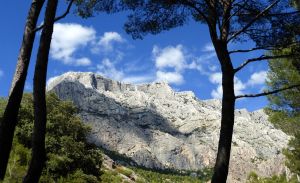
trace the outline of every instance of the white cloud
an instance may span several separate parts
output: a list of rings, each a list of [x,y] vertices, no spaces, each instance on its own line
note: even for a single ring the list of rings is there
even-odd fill
[[[173,68],[177,71],[180,71],[184,69],[186,65],[186,60],[185,56],[183,52],[183,46],[181,45],[177,45],[176,47],[170,46],[161,49],[156,46],[155,45],[152,51],[152,52],[155,58],[155,62],[156,68],[160,69],[169,68]]]
[[[241,95],[243,94],[243,90],[245,90],[247,85],[242,82],[241,80],[236,77],[234,79],[234,90],[236,95]]]
[[[209,78],[210,82],[214,84],[221,84],[222,82],[222,73],[221,72],[217,72],[212,74],[211,74]]]
[[[217,88],[212,90],[211,95],[214,98],[221,99],[222,97],[223,92],[222,87],[222,73],[220,72],[215,72],[217,73],[212,73],[209,77],[209,81],[214,84],[217,84]]]
[[[71,65],[81,66],[84,65],[90,65],[86,59],[85,58],[84,64],[79,63],[84,61],[81,59],[74,58],[74,52],[78,50],[78,49],[87,45],[96,39],[96,31],[91,27],[86,27],[79,24],[69,23],[56,23],[54,26],[53,38],[51,44],[51,49],[50,54],[52,58],[62,61],[64,64]]]
[[[215,52],[208,52],[210,53],[205,53],[197,57],[193,57],[193,61],[192,63],[187,66],[189,66],[188,69],[195,69],[199,71],[200,73],[200,74],[209,76],[211,73],[212,72],[216,72],[218,67],[216,65],[215,60],[212,59],[215,58],[216,55]]]
[[[180,72],[166,72],[159,70],[157,70],[156,75],[130,75],[126,74],[123,70],[117,68],[116,66],[116,62],[111,61],[107,58],[106,58],[102,60],[101,64],[97,64],[97,73],[109,78],[120,81],[128,83],[132,83],[137,84],[151,82],[156,81],[160,82],[163,81],[172,84],[179,85],[183,83],[184,79]]]
[[[122,81],[126,83],[128,83],[139,84],[152,82],[155,78],[151,76],[127,76],[129,77],[125,77]]]
[[[102,63],[97,65],[97,72],[102,75],[117,80],[130,83],[142,83],[156,81],[164,81],[173,84],[179,85],[184,83],[184,79],[183,74],[187,69],[200,71],[201,74],[206,74],[210,73],[206,70],[212,71],[210,69],[205,67],[213,66],[210,64],[206,64],[204,69],[202,64],[208,62],[209,59],[215,57],[215,53],[207,53],[199,57],[196,57],[186,51],[183,46],[179,44],[175,46],[169,46],[162,48],[157,47],[159,46],[153,46],[152,53],[155,64],[155,71],[151,71],[151,73],[144,75],[134,75],[127,74],[130,72],[141,71],[140,65],[133,64],[127,64],[124,68],[120,69],[116,68],[116,64],[123,59],[124,52],[120,52],[119,50],[113,49],[114,56],[112,58],[108,57],[102,60]],[[102,36],[101,40],[101,44],[109,46],[110,43],[116,41],[121,43],[124,39],[117,33],[111,33],[109,34],[107,33]],[[141,69],[145,71],[145,68]]]
[[[89,58],[83,57],[82,58],[76,59],[74,62],[75,65],[78,66],[87,66],[91,65],[91,62]]]
[[[119,81],[120,81],[124,78],[124,74],[123,71],[118,70],[115,66],[115,65],[110,59],[106,58],[102,60],[102,63],[97,65],[97,69],[98,69],[97,73],[109,78]]]
[[[211,74],[209,78],[209,81],[214,84],[217,84],[217,88],[212,90],[211,95],[214,99],[215,98],[221,99],[223,94],[222,85],[222,74],[221,72],[218,72]],[[245,90],[247,85],[242,82],[239,78],[235,77],[234,80],[234,90],[236,95],[240,95],[243,94],[243,90]]]
[[[202,55],[197,59],[200,61],[207,61],[215,57],[216,57],[216,53],[214,52],[209,52],[211,53],[207,53]]]
[[[99,46],[105,50],[103,51],[112,51],[113,49],[113,43],[115,42],[120,43],[124,42],[124,40],[120,34],[116,32],[105,32],[98,43]],[[93,52],[95,52],[99,51],[99,48],[97,47],[95,48],[94,48]]]
[[[211,74],[211,67],[214,65],[210,63],[212,58],[216,56],[215,52],[210,49],[211,45],[207,45],[206,48],[207,52],[209,49],[209,52],[197,57],[190,53],[180,44],[179,44],[175,46],[169,46],[162,48],[157,47],[159,46],[154,46],[152,52],[156,67],[157,71],[157,80],[163,80],[167,82],[179,85],[184,83],[183,73],[188,69],[191,70],[197,70],[203,75],[207,75]],[[213,69],[216,71],[215,66]]]
[[[251,75],[249,81],[246,83],[251,86],[257,85],[261,85],[265,83],[267,76],[267,71],[258,71],[260,72],[256,72]]]
[[[260,71],[252,74],[247,82],[243,83],[239,78],[235,77],[234,80],[234,87],[235,93],[236,95],[240,95],[244,94],[244,90],[248,89],[246,88],[248,87],[252,87],[258,85],[262,85],[264,84],[267,77],[267,71]],[[217,84],[217,88],[212,90],[211,95],[214,98],[222,98],[222,92],[223,94],[222,87],[222,74],[221,72],[218,72],[211,74],[209,78],[209,81],[214,84]],[[260,92],[263,89],[259,89]]]
[[[128,75],[122,70],[117,69],[117,68],[114,61],[113,63],[110,59],[106,58],[102,60],[101,64],[98,64],[97,67],[97,73],[104,76],[114,80],[120,81],[128,83],[138,84],[150,82],[154,81],[155,78],[151,76],[129,75]]]
[[[219,68],[215,65],[211,65],[209,66],[208,66],[210,71],[213,72],[214,72]]]
[[[157,46],[154,46],[152,52],[154,58],[156,69],[157,69],[156,74],[156,81],[161,81],[166,82],[172,84],[179,85],[184,83],[184,79],[182,75],[185,69],[195,69],[196,67],[196,63],[192,62],[191,64],[187,64],[186,61],[186,56],[183,49],[183,46],[179,44],[180,45],[174,46],[168,46],[162,49]],[[173,71],[166,71],[166,69],[170,69]]]
[[[0,69],[0,76],[1,78],[4,74],[3,70]]]
[[[157,81],[162,81],[172,84],[179,85],[183,83],[184,83],[184,81],[183,77],[180,73],[176,72],[169,72],[157,71],[156,73]]]
[[[212,90],[211,95],[213,98],[218,99],[222,99],[223,89],[222,91],[222,86],[220,85],[218,85],[216,89]]]
[[[215,49],[212,43],[208,43],[203,47],[202,51],[205,52],[214,52],[215,50]]]

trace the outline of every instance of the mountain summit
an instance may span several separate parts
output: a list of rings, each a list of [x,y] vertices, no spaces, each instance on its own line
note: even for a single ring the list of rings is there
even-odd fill
[[[196,98],[193,92],[175,92],[167,83],[156,83],[136,85],[122,83],[88,72],[68,72],[49,81],[47,90],[56,93],[62,100],[71,100],[78,107],[81,118],[92,127],[91,141],[105,149],[116,152],[130,158],[137,164],[148,168],[186,170],[200,170],[214,165],[217,149],[219,135],[221,112],[221,101],[216,99],[208,100],[200,100]],[[255,171],[258,175],[267,176],[285,172],[284,157],[281,150],[287,146],[290,137],[283,132],[275,128],[268,120],[268,116],[261,110],[249,112],[245,109],[240,109],[235,111],[235,124],[228,182],[244,182],[250,172]]]

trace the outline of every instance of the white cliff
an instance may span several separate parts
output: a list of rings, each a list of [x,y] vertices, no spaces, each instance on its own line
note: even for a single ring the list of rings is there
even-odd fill
[[[130,158],[140,165],[150,168],[163,168],[190,170],[197,170],[214,165],[219,137],[221,101],[215,99],[202,101],[197,99],[193,92],[174,92],[167,83],[156,83],[137,85],[126,84],[111,80],[92,73],[69,72],[53,79],[48,85],[48,91],[54,91],[61,99],[73,101],[80,111],[80,115],[84,121],[92,126],[91,140],[96,144],[111,151],[115,151]],[[289,136],[277,129],[269,122],[266,114],[261,110],[250,112],[242,108],[236,112],[229,177],[227,182],[244,182],[250,171],[254,171],[263,176],[282,173],[284,169],[284,157],[281,150],[287,146]]]

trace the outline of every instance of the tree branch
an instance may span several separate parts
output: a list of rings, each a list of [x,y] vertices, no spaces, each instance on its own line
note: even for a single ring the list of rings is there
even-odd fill
[[[227,41],[227,40],[229,33],[230,26],[229,23],[231,21],[227,21],[225,20],[229,20],[231,16],[232,4],[234,2],[230,1],[223,1],[223,8],[222,23],[220,23],[220,18],[218,18],[218,25],[220,33],[220,36],[221,40],[226,41]]]
[[[229,54],[236,53],[242,53],[254,51],[259,50],[278,50],[274,47],[255,47],[257,48],[253,48],[245,50],[235,50],[229,51]]]
[[[225,20],[222,24],[222,28],[223,26],[224,25],[230,21],[232,17],[233,17],[241,11],[249,0],[246,0],[243,5],[239,6],[238,10],[234,12],[234,13],[230,15],[231,16],[227,18],[226,21]]]
[[[235,97],[236,99],[241,98],[252,98],[256,97],[265,96],[277,93],[283,91],[295,88],[300,87],[300,84],[297,84],[293,85],[286,87],[278,89],[272,91],[268,91],[256,94],[251,94],[239,95]]]
[[[290,12],[276,13],[267,14],[266,16],[270,17],[275,16],[285,16],[299,14],[300,12],[300,11],[294,11]],[[240,14],[238,15],[248,16],[251,14]]]
[[[69,14],[71,8],[74,1],[75,0],[70,0],[70,1],[66,10],[65,13],[60,16],[56,17],[54,20],[54,22],[58,21],[63,18],[67,16],[67,14]],[[44,24],[40,25],[39,27],[35,28],[34,32],[35,30],[35,32],[39,31],[44,28]]]
[[[191,2],[187,0],[183,0],[180,2],[194,9],[198,12],[201,17],[202,15],[202,17],[207,23],[209,27],[212,27],[212,25],[211,25],[209,20],[208,17]]]
[[[294,56],[293,54],[288,54],[290,55],[283,55],[273,56],[269,56],[263,55],[259,57],[246,60],[246,61],[236,68],[234,69],[234,73],[238,72],[240,70],[250,63],[253,62],[265,60],[275,59],[284,58],[288,58]]]
[[[265,46],[252,48],[251,49],[239,50],[235,50],[229,51],[229,54],[236,53],[241,53],[254,51],[259,50],[278,50],[288,48],[290,46],[299,44],[300,42],[296,41],[297,42],[293,42],[286,44],[279,45],[275,46],[269,46],[263,47]]]
[[[266,12],[270,10],[273,6],[277,4],[280,0],[275,0],[274,2],[258,14],[245,26],[241,29],[235,33],[234,32],[233,36],[228,39],[228,43],[229,42],[236,37],[242,33],[247,29],[256,21],[262,16],[264,16]]]
[[[266,16],[284,16],[298,14],[300,13],[300,11],[293,11],[291,12],[281,13],[277,13],[269,14]]]

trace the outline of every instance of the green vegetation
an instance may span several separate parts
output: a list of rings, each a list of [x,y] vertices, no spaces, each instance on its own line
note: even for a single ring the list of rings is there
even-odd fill
[[[256,173],[252,172],[248,177],[247,183],[296,183],[298,182],[294,176],[291,180],[288,180],[288,182],[285,175],[278,176],[275,176],[264,178],[259,177]]]
[[[195,176],[190,176],[189,174],[185,175],[181,175],[170,173],[162,173],[157,171],[141,169],[142,168],[133,168],[132,166],[132,168],[136,174],[140,175],[143,179],[147,180],[147,182],[154,183],[200,183],[209,181],[212,175],[212,169],[205,169],[196,173]],[[142,182],[144,181],[139,181]]]
[[[121,183],[122,181],[122,177],[117,173],[119,172],[109,170],[105,170],[103,173],[103,175],[101,177],[102,182],[107,183]]]
[[[270,121],[277,127],[281,129],[288,134],[296,137],[289,141],[289,148],[283,151],[287,159],[286,164],[291,171],[296,174],[300,175],[300,122],[300,88],[296,88],[294,89],[285,91],[269,97],[270,105],[267,110],[267,112],[270,116]],[[295,59],[280,59],[280,60],[269,61],[270,69],[269,75],[269,80],[267,83],[271,88],[275,88],[289,85],[290,84],[300,83],[300,72],[295,66],[295,62],[300,62]]]
[[[300,175],[300,133],[297,133],[294,139],[292,139],[289,143],[289,149],[286,149],[284,152],[285,156],[286,154],[287,160],[286,165],[288,166],[293,173]]]
[[[270,102],[269,106],[265,110],[269,116],[269,120],[273,123],[275,127],[280,129],[286,133],[295,137],[289,143],[289,147],[283,151],[287,159],[286,162],[287,167],[292,171],[292,173],[300,175],[300,95],[299,88],[293,88],[295,89],[288,90],[268,96]],[[300,72],[295,66],[295,62],[300,62],[295,59],[291,58],[287,59],[278,59],[269,61],[270,72],[269,70],[267,85],[273,90],[295,84],[300,82]],[[262,178],[255,174],[256,173],[251,173],[248,178],[249,183],[276,183],[297,182],[295,174],[291,180],[287,181],[285,175],[278,176],[274,176],[270,178]],[[284,51],[280,51],[286,54],[285,52],[289,52],[289,49]],[[277,51],[273,53],[277,56]]]
[[[294,135],[300,132],[300,98],[299,87],[294,89],[288,90],[273,95],[267,96],[270,102],[269,106],[266,110],[270,117],[270,120],[276,127],[281,129],[288,134]],[[269,81],[268,79],[267,85],[272,89],[277,89],[281,87],[285,87],[293,84],[300,83],[300,76],[299,72],[293,63],[295,61],[292,59],[276,59],[278,60],[269,61],[270,70],[268,74]]]
[[[206,182],[211,179],[210,178],[212,173],[212,171],[207,169],[206,173],[200,172],[202,173],[198,172],[197,176],[181,175],[162,172],[151,170],[150,169],[146,170],[141,168],[131,167],[129,168],[121,166],[117,166],[115,169],[109,170],[105,170],[103,171],[103,175],[101,177],[102,182],[109,183],[121,183],[122,181],[122,177],[120,176],[124,176],[138,183],[202,183]],[[205,175],[207,176],[202,176]]]
[[[49,94],[47,97],[47,119],[48,117],[46,142],[47,160],[40,182],[99,182],[100,180],[101,173],[100,169],[102,164],[101,151],[91,144],[87,142],[86,138],[91,129],[88,126],[84,125],[76,115],[77,111],[71,102],[60,101],[54,94]],[[30,157],[31,140],[33,124],[33,113],[32,96],[29,94],[25,94],[23,98],[19,115],[20,119],[16,129],[12,152],[11,152],[8,169],[4,182],[20,182],[25,174],[29,163]],[[1,112],[6,101],[1,100],[0,104]]]
[[[117,172],[122,174],[128,177],[129,177],[134,173],[131,169],[121,166],[117,166],[116,169]]]
[[[192,173],[185,170],[184,175],[179,175],[181,172],[168,170],[166,171],[158,171],[147,170],[140,168],[132,167],[128,168],[123,166],[117,166],[112,169],[101,168],[102,162],[102,156],[103,151],[91,144],[87,142],[86,138],[91,129],[82,123],[77,115],[77,111],[71,102],[62,101],[58,99],[56,95],[52,94],[47,94],[47,116],[48,120],[47,125],[46,145],[47,157],[47,161],[40,180],[41,183],[50,183],[54,182],[61,183],[94,183],[98,182],[109,183],[118,183],[125,182],[124,178],[132,179],[139,183],[190,183],[197,183],[205,182],[211,178],[211,169],[197,172],[197,176],[188,176]],[[31,156],[31,140],[33,124],[33,101],[31,94],[25,94],[22,101],[19,116],[19,123],[16,128],[13,146],[10,156],[8,169],[3,183],[10,183],[21,182],[26,173]],[[106,151],[115,158],[119,159],[123,162],[131,163],[132,160],[115,152]],[[0,120],[6,103],[5,98],[0,98]]]
[[[126,156],[115,151],[112,151],[102,148],[101,149],[105,155],[106,154],[108,156],[112,159],[117,161],[123,165],[125,166],[129,166],[132,165],[137,167],[138,165],[137,163],[130,158]]]
[[[156,169],[151,169],[139,166],[131,159],[117,152],[110,151],[103,149],[106,155],[113,159],[123,163],[127,168],[123,166],[117,166],[114,171],[108,170],[104,170],[104,174],[101,177],[102,181],[107,180],[107,182],[117,182],[121,178],[117,173],[124,175],[129,178],[134,172],[139,178],[135,181],[141,183],[165,183],[172,182],[177,183],[175,182],[182,183],[180,182],[187,183],[197,183],[206,182],[210,180],[212,175],[212,168],[207,168],[203,170],[195,172],[195,171],[182,170],[166,169],[162,170]],[[135,164],[134,166],[130,166],[131,164]],[[195,176],[190,176],[193,175]]]

